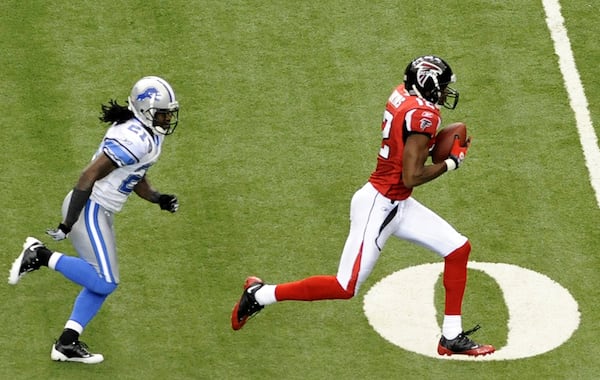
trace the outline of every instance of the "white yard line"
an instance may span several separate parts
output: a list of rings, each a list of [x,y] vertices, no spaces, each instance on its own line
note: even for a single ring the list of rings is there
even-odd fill
[[[551,37],[554,43],[555,52],[558,57],[561,72],[563,76],[570,102],[570,105],[574,112],[578,131],[585,159],[586,165],[588,169],[591,184],[595,192],[597,204],[600,208],[600,151],[598,147],[598,140],[594,130],[588,107],[588,103],[580,77],[576,67],[570,42],[561,12],[560,5],[558,0],[542,0],[546,15],[546,23],[551,33]]]

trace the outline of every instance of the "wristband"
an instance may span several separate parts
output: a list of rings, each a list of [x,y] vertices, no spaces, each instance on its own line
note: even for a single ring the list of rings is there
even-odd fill
[[[159,203],[161,195],[161,193],[157,191],[156,191],[152,193],[149,200],[152,203]]]
[[[60,223],[57,229],[62,231],[66,235],[67,235],[71,232],[71,228],[66,225],[62,223]]]
[[[444,161],[447,167],[447,171],[455,170],[457,168],[457,164],[456,163],[453,159],[449,158]]]

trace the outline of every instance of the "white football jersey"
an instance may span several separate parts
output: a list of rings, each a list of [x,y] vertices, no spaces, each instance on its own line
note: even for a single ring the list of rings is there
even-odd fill
[[[136,185],[144,176],[149,168],[156,162],[161,152],[161,147],[164,137],[163,135],[153,135],[135,118],[121,124],[114,124],[108,129],[98,150],[94,156],[94,158],[99,154],[106,154],[118,167],[105,177],[95,182],[90,198],[111,212],[119,212]]]

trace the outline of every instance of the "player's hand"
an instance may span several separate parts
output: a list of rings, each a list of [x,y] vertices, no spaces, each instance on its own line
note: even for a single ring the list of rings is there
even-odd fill
[[[453,170],[458,169],[466,157],[469,148],[471,143],[471,138],[469,137],[467,138],[465,146],[461,146],[460,139],[456,135],[451,150],[449,158],[453,160],[455,164]]]
[[[175,195],[167,194],[161,194],[159,198],[159,205],[162,210],[165,210],[170,212],[173,213],[177,211],[179,207],[178,199]]]
[[[70,228],[69,228],[62,223],[60,223],[57,228],[53,229],[48,229],[47,228],[46,233],[54,239],[52,240],[58,241],[66,239],[70,230]]]

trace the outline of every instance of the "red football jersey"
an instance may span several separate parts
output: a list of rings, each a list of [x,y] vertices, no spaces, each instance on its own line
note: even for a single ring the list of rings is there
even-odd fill
[[[402,181],[402,167],[404,144],[409,134],[414,133],[420,133],[430,136],[429,147],[433,145],[437,130],[441,123],[440,111],[434,104],[416,96],[411,96],[405,89],[402,83],[393,92],[387,102],[382,124],[382,132],[383,138],[375,171],[370,175],[369,182],[383,195],[393,200],[402,200],[408,198],[412,192],[412,188],[407,188]]]

